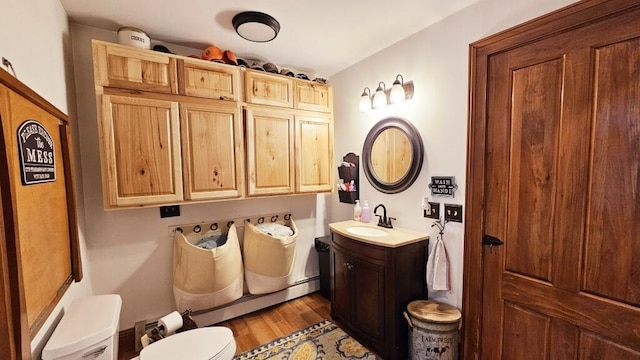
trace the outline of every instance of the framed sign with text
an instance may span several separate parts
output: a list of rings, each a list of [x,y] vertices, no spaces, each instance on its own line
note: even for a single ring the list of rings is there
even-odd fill
[[[455,197],[455,193],[457,186],[455,183],[455,176],[431,176],[431,182],[428,186],[431,190],[431,195],[436,196]]]
[[[35,120],[27,120],[21,124],[17,130],[21,176],[23,185],[30,185],[47,182],[52,182],[56,180],[55,161],[55,145],[51,136],[47,130],[42,124]]]

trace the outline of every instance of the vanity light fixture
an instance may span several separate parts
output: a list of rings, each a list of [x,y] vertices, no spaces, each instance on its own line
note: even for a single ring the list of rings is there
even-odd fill
[[[280,28],[279,22],[271,16],[262,12],[252,11],[247,11],[236,14],[231,21],[235,30],[244,39],[255,42],[268,42],[274,39],[278,35]]]
[[[398,73],[391,89],[387,90],[384,82],[380,81],[376,90],[372,97],[370,93],[370,89],[366,87],[360,98],[359,105],[359,110],[363,112],[384,107],[390,104],[398,104],[413,97],[414,88],[412,80],[405,83],[402,75]]]
[[[370,92],[370,89],[367,87],[365,87],[360,99],[359,104],[359,109],[361,112],[365,112],[371,110],[372,106],[372,100]]]
[[[378,109],[384,107],[388,104],[387,100],[386,89],[384,82],[380,81],[373,97],[373,107],[374,109]]]
[[[401,74],[398,74],[393,84],[390,94],[390,102],[394,104],[396,104],[404,101],[405,99],[405,92],[403,87],[404,83],[403,78]]]

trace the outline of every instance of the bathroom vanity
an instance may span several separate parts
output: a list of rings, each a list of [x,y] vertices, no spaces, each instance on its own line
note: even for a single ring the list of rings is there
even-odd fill
[[[425,280],[428,238],[427,234],[397,228],[389,229],[379,227],[372,223],[362,223],[355,220],[329,224],[332,234],[330,253],[331,281],[331,316],[341,327],[364,345],[384,359],[408,359],[408,329],[403,313],[410,301],[428,298]]]

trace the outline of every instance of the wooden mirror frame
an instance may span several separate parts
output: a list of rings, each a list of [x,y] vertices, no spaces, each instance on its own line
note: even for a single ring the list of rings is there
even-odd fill
[[[368,134],[365,140],[362,153],[363,159],[363,167],[365,175],[372,186],[379,191],[390,194],[398,193],[403,191],[410,187],[416,179],[422,167],[424,149],[422,140],[418,131],[413,124],[404,119],[396,117],[388,117],[375,124]],[[380,134],[387,130],[392,128],[401,131],[409,140],[412,151],[412,158],[409,169],[405,175],[397,181],[393,182],[386,182],[377,175],[374,170],[371,155],[374,143]]]

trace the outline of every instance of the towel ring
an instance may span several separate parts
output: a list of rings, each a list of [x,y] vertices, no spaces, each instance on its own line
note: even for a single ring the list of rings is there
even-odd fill
[[[259,223],[257,224],[261,224],[264,223],[264,217],[260,217],[257,222]]]
[[[179,227],[175,229],[176,232],[183,233],[183,232],[182,228]]]
[[[273,215],[271,218],[271,222],[275,222],[278,218],[278,215]]]
[[[201,229],[201,226],[200,225],[196,225],[195,227],[194,225],[193,231],[196,233],[200,233]]]
[[[214,223],[210,225],[210,229],[213,231],[217,230],[218,228],[218,224],[216,223]]]
[[[287,214],[284,216],[284,220],[288,221],[289,219],[290,221],[291,215],[292,214]]]
[[[232,224],[233,226],[234,222],[235,221],[229,221],[227,224],[227,228],[230,228]]]

